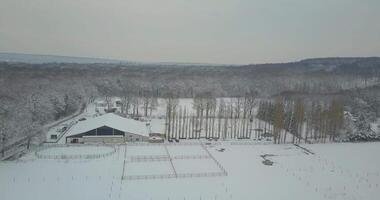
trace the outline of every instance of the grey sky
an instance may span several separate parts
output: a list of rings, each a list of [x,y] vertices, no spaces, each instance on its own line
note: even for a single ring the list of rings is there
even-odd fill
[[[344,56],[380,56],[380,0],[225,0],[0,0],[0,52],[13,52],[126,59],[137,61],[164,61],[218,63],[254,63],[291,61],[309,57]]]

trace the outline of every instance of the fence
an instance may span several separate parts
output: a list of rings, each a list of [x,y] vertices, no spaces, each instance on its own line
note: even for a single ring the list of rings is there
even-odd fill
[[[140,180],[159,179],[180,178],[186,178],[205,177],[215,177],[226,176],[227,174],[223,172],[209,172],[205,173],[187,173],[173,174],[169,174],[151,175],[137,175],[123,176],[123,179],[128,180]]]
[[[145,162],[164,161],[169,161],[170,159],[170,158],[174,160],[179,159],[177,160],[194,159],[208,159],[212,158],[208,155],[182,155],[170,157],[165,155],[161,155],[163,156],[132,156],[129,158],[129,162]]]
[[[273,141],[254,141],[256,142],[252,141],[234,141],[229,143],[232,145],[266,145],[273,144]]]
[[[126,146],[124,149],[124,158],[123,156],[124,160],[123,163],[123,167],[121,176],[121,180],[123,180],[124,172],[125,174],[126,162],[127,148]]]
[[[185,145],[199,145],[203,148],[207,155],[183,155],[171,156],[167,148],[167,144],[147,144],[150,145],[164,145],[165,149],[167,155],[158,155],[136,156],[130,156],[130,162],[140,162],[161,161],[170,161],[172,170],[172,174],[140,175],[132,175],[124,176],[125,169],[123,169],[122,179],[129,180],[139,180],[158,179],[181,178],[204,177],[208,177],[227,176],[228,174],[224,168],[212,155],[208,150],[205,145],[205,144],[196,142],[198,143],[185,143]],[[176,159],[212,159],[217,166],[220,170],[220,172],[212,172],[190,173],[177,173],[174,165],[172,161]],[[143,146],[147,146],[145,143]],[[178,145],[183,145],[182,143]],[[126,162],[123,163],[126,165]],[[131,146],[137,146],[136,145]]]
[[[224,176],[228,175],[222,172],[208,172],[206,173],[190,173],[178,174],[176,175],[180,178],[184,178],[199,177],[213,177]]]
[[[155,143],[137,142],[129,143],[126,145],[131,146],[185,146],[187,145],[192,146],[201,145],[205,143],[205,144],[210,145],[221,145],[221,142],[208,142],[210,141],[189,142],[185,141],[187,142],[181,142],[177,143],[173,142],[174,143]]]
[[[212,158],[208,155],[178,155],[180,156],[175,156],[171,158],[173,159],[208,159]]]
[[[160,161],[167,161],[171,158],[169,156],[163,155],[161,156],[131,156],[130,158],[130,162],[143,162]]]
[[[216,160],[204,145],[201,145],[204,150],[206,151],[209,156],[216,164],[225,176],[229,175],[228,174],[224,167]]]
[[[74,155],[70,154],[54,155],[47,155],[41,154],[41,151],[48,149],[52,147],[66,147],[73,146],[80,147],[91,146],[95,146],[93,145],[80,145],[82,146],[76,145],[49,145],[42,147],[42,148],[35,152],[36,157],[40,159],[92,159],[108,157],[116,152],[116,148],[112,146],[106,146],[112,148],[112,151],[104,153],[92,154],[82,154]],[[101,145],[96,145],[99,146]]]

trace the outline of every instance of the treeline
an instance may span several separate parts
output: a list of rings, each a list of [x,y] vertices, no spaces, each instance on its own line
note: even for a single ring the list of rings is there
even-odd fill
[[[187,97],[196,98],[210,92],[211,97],[236,97],[243,100],[247,91],[255,90],[258,96],[268,98],[286,91],[322,95],[375,86],[380,84],[380,58],[354,58],[353,59],[325,60],[320,59],[290,63],[257,65],[235,66],[150,65],[116,64],[85,64],[63,63],[34,64],[18,63],[0,63],[0,144],[2,148],[20,138],[41,133],[44,124],[74,113],[84,105],[96,97],[113,96],[121,96],[126,106],[123,111],[127,112],[131,111],[133,115],[148,115],[151,109],[155,107],[155,97],[168,98],[172,93],[177,97]],[[240,127],[244,125],[232,125],[236,115],[244,115],[244,111],[238,112],[233,108],[226,106],[222,111],[199,108],[194,120],[195,127],[206,124],[205,118],[211,119],[215,118],[228,119],[227,127]],[[246,129],[239,128],[243,135],[250,134]],[[332,132],[325,128],[320,127],[321,132]],[[237,134],[232,131],[232,137],[244,137]],[[365,107],[362,103],[350,104]],[[141,112],[138,105],[145,105]],[[365,101],[375,102],[371,99],[365,99]],[[377,96],[367,96],[370,98],[378,98]],[[245,118],[249,119],[249,114],[246,114]],[[188,110],[185,115],[190,115]],[[322,106],[322,110],[328,109]],[[323,127],[331,127],[329,124]],[[238,120],[238,123],[245,123]]]
[[[345,118],[343,130],[345,138],[340,138],[346,141],[380,141],[380,132],[376,132],[377,127],[375,122],[380,118],[380,84],[362,88],[357,88],[339,91],[340,92],[333,92],[329,94],[320,94],[300,92],[284,92],[280,95],[283,95],[285,99],[294,101],[298,99],[304,100],[307,108],[313,105],[328,105],[334,99],[339,99],[340,103],[344,105],[345,114]]]
[[[305,142],[309,142],[313,141],[318,142],[335,141],[342,133],[344,126],[345,119],[343,102],[338,99],[334,99],[329,102],[320,101],[310,102],[305,102],[301,99],[293,100],[286,100],[278,96],[274,101],[261,101],[259,104],[257,117],[269,124],[273,125],[273,134],[275,143],[287,142],[287,136],[289,132],[291,135],[291,141],[294,143],[298,143],[302,140]]]
[[[170,93],[174,93],[178,96],[192,98],[199,94],[211,92],[215,97],[234,97],[243,96],[245,92],[254,89],[262,96],[268,97],[287,91],[327,94],[349,89],[369,87],[380,83],[380,58],[355,58],[345,62],[346,58],[331,62],[323,60],[304,61],[292,63],[252,65],[240,66],[223,66],[161,65],[103,64],[75,64],[71,63],[29,64],[18,64],[0,63],[0,70],[4,73],[20,78],[41,77],[56,77],[69,79],[80,76],[84,82],[90,82],[100,89],[100,94],[105,96],[102,86],[109,88],[114,97],[123,90],[133,91],[144,90],[152,90],[158,97],[163,97]]]
[[[217,99],[212,97],[198,96],[193,99],[193,108],[189,109],[178,106],[178,98],[167,98],[166,123],[165,133],[168,139],[197,139],[201,138],[214,139],[250,139],[259,140],[273,138],[273,143],[284,143],[317,142],[335,141],[346,133],[344,109],[342,101],[338,99],[334,99],[329,102],[324,101],[308,103],[304,102],[300,98],[294,101],[279,97],[274,100],[258,100],[256,93],[247,93],[245,96],[236,98],[226,99]]]
[[[71,77],[67,79],[60,77],[39,77],[35,75],[28,77],[13,74],[1,73],[0,102],[0,153],[4,153],[3,148],[11,148],[13,144],[21,142],[22,144],[26,142],[29,144],[33,137],[39,141],[44,140],[44,126],[59,119],[70,115],[78,111],[90,101],[98,95],[97,90],[91,82],[84,81],[79,78]]]
[[[263,134],[258,134],[257,130],[254,130],[255,117],[254,114],[255,101],[257,97],[257,92],[249,92],[251,93],[246,93],[244,97],[233,98],[225,99],[221,98],[217,99],[208,93],[197,96],[193,99],[193,107],[189,110],[178,106],[178,98],[170,97],[166,99],[166,124],[165,131],[167,139],[198,139],[202,138],[213,139],[236,139],[261,138]]]
[[[349,141],[380,141],[380,132],[375,133],[376,127],[370,126],[380,118],[380,85],[359,89],[354,89],[346,91],[343,94],[345,102],[348,110],[352,115],[354,119],[351,125],[353,130],[349,137]]]

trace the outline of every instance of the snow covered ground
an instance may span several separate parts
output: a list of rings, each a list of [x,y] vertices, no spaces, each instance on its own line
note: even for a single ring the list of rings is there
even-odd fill
[[[165,156],[166,154],[164,147],[160,145],[150,145],[146,146],[128,146],[128,155],[126,156]]]
[[[175,156],[186,155],[207,155],[207,154],[202,148],[200,145],[188,145],[184,146],[173,145],[169,146],[167,148],[171,156]]]
[[[231,142],[221,142],[216,145],[206,145],[207,149],[211,154],[228,172],[227,176],[208,177],[135,180],[121,179],[125,162],[125,175],[141,175],[174,173],[170,161],[137,162],[129,162],[132,156],[155,156],[170,155],[177,173],[185,173],[214,172],[219,170],[212,160],[207,158],[195,159],[174,159],[175,156],[208,155],[201,145],[168,145],[166,151],[163,145],[126,146],[115,146],[116,152],[109,156],[97,159],[38,159],[33,151],[18,160],[0,162],[0,199],[5,200],[35,199],[42,200],[75,200],[90,199],[97,200],[118,199],[165,200],[184,199],[188,200],[195,199],[249,200],[254,199],[292,200],[303,199],[353,199],[364,200],[377,199],[380,194],[380,158],[378,154],[380,150],[380,143],[373,143],[317,144],[309,145],[303,144],[301,148],[290,144],[282,145],[231,145]],[[95,150],[90,146],[75,149],[83,154]],[[262,155],[266,154],[266,158],[274,162],[273,166],[264,165]],[[59,149],[59,153],[72,153],[73,149]],[[57,153],[57,149],[51,148],[52,153]],[[222,148],[226,148],[224,152],[218,151]],[[100,147],[99,151],[105,150]]]
[[[124,176],[134,176],[153,175],[163,175],[172,174],[171,165],[169,161],[158,161],[156,162],[138,162],[128,163],[126,169]]]

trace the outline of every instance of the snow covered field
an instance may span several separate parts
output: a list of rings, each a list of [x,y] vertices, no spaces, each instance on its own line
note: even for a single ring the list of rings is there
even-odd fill
[[[207,153],[203,150],[201,146],[197,145],[188,145],[184,146],[173,145],[169,146],[167,148],[170,154],[170,155],[174,156],[187,155],[207,155]]]
[[[128,180],[135,180],[142,179],[146,180],[151,179],[185,178],[220,176],[225,176],[227,175],[224,170],[209,154],[207,149],[199,143],[188,143],[180,145],[174,144],[164,144],[147,145],[141,144],[141,146],[132,145],[127,146],[124,170],[124,175],[123,179]]]
[[[312,199],[354,199],[363,200],[377,199],[380,194],[380,158],[378,154],[380,150],[380,143],[340,144],[315,144],[311,145],[301,144],[302,148],[292,145],[231,145],[231,142],[222,142],[217,145],[205,145],[210,154],[228,171],[228,176],[135,180],[121,179],[125,160],[126,162],[124,175],[141,175],[174,173],[170,161],[129,162],[132,156],[170,156],[177,173],[194,173],[219,171],[212,159],[205,158],[197,159],[174,159],[175,156],[181,156],[208,155],[201,145],[167,145],[167,152],[164,145],[127,146],[115,146],[116,153],[103,158],[93,159],[60,159],[54,160],[38,159],[33,151],[16,161],[8,161],[0,162],[0,199],[5,200],[35,199],[42,200],[56,199],[61,200],[92,199],[96,200],[119,199],[156,199],[160,200],[177,199],[221,199],[225,200],[234,199],[238,200],[263,199],[283,200]],[[264,165],[262,155],[266,154],[266,158],[274,162],[273,166]],[[75,150],[84,153],[93,151],[92,147],[82,147]],[[60,149],[58,153],[72,153],[72,149]],[[50,153],[57,153],[57,149],[52,148]],[[226,148],[224,152],[218,151],[222,148]]]
[[[128,163],[126,166],[125,176],[135,176],[154,175],[163,175],[172,174],[171,165],[169,161],[157,161],[155,162],[138,162]]]
[[[159,156],[166,155],[166,153],[164,147],[160,145],[151,145],[147,146],[128,146],[128,156]]]

